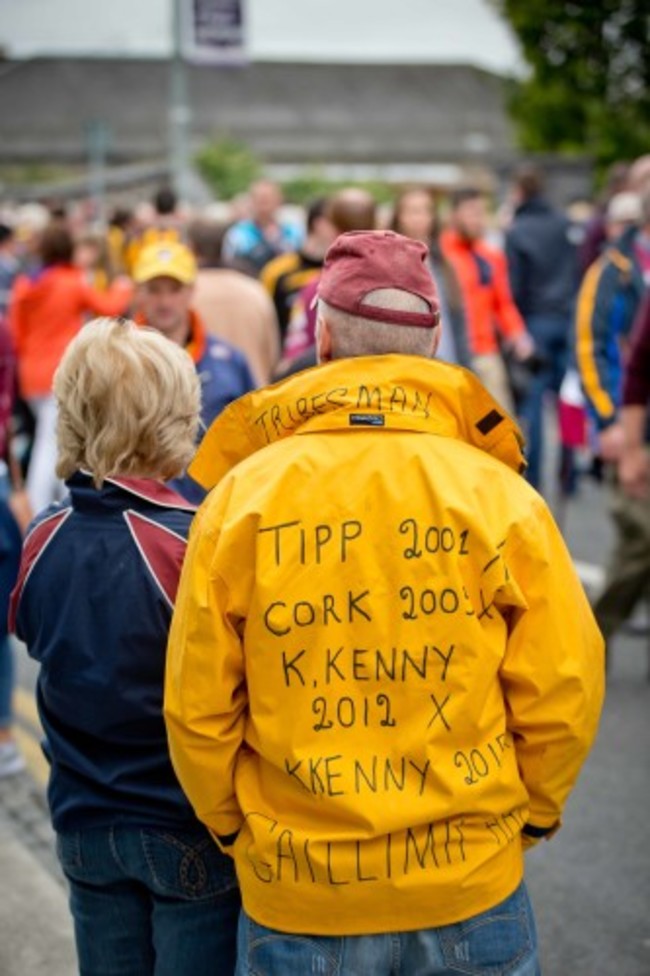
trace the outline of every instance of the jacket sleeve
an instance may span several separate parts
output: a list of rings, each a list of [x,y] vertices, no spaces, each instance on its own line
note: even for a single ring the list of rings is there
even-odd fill
[[[496,253],[492,261],[494,278],[493,279],[493,310],[499,331],[504,337],[513,339],[525,332],[525,324],[514,302],[510,289],[506,259],[504,255]]]
[[[536,838],[549,833],[559,826],[564,805],[595,738],[604,696],[604,643],[562,538],[546,505],[540,500],[531,516],[516,529],[506,546],[506,564],[524,598],[527,608],[512,607],[509,612],[509,636],[500,674],[507,709],[509,730],[512,734],[521,776],[529,795],[529,822],[523,833]]]
[[[126,281],[118,279],[105,291],[99,291],[83,281],[80,282],[79,301],[81,311],[90,311],[97,315],[117,316],[125,313],[130,303],[133,292],[132,286]]]
[[[244,821],[235,796],[234,776],[237,754],[243,739],[247,698],[244,680],[244,663],[241,633],[242,622],[231,613],[227,588],[218,571],[222,542],[221,527],[228,498],[219,486],[199,511],[192,528],[170,632],[166,670],[164,711],[172,761],[180,783],[199,819],[222,841],[238,831]]]
[[[576,358],[584,393],[595,415],[599,429],[604,429],[616,420],[614,377],[608,353],[612,339],[610,326],[613,302],[618,274],[614,266],[598,260],[587,271],[578,295],[576,317]]]

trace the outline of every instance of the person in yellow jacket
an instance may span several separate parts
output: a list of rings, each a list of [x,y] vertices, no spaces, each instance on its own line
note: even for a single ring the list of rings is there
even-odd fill
[[[604,687],[603,644],[570,557],[544,500],[520,477],[524,464],[520,431],[470,372],[431,359],[439,338],[438,303],[423,244],[387,231],[344,234],[329,248],[319,289],[318,347],[321,366],[244,397],[227,408],[208,432],[190,471],[210,492],[193,525],[170,636],[164,709],[174,767],[197,814],[236,863],[244,906],[240,921],[238,974],[312,973],[363,974],[475,972],[531,976],[539,972],[534,921],[523,881],[523,849],[558,830],[564,805],[596,733]]]

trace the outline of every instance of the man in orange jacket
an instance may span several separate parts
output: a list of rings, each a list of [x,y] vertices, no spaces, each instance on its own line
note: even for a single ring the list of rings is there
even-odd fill
[[[534,346],[514,302],[510,289],[505,256],[483,240],[487,222],[485,199],[480,190],[473,188],[457,190],[452,199],[451,227],[441,234],[441,245],[443,253],[453,266],[458,278],[465,305],[468,335],[473,368],[490,393],[512,414],[514,410],[511,390],[500,349],[499,338],[505,348],[510,348],[517,359],[525,360],[532,354]]]

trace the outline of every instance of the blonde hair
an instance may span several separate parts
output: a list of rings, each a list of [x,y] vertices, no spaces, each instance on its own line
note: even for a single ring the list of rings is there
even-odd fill
[[[434,350],[434,330],[413,326],[399,325],[367,319],[338,310],[321,299],[319,303],[319,311],[330,327],[333,359],[397,353],[431,358]],[[405,291],[391,288],[374,290],[364,297],[363,303],[374,307],[396,309],[409,312],[430,312],[429,305],[424,299]]]
[[[86,325],[68,346],[55,375],[53,387],[58,406],[57,435],[58,454],[56,472],[60,478],[68,478],[78,469],[88,470],[99,488],[108,475],[126,475],[167,479],[180,474],[194,455],[199,420],[200,386],[193,362],[184,350],[156,331],[123,319],[99,318]]]

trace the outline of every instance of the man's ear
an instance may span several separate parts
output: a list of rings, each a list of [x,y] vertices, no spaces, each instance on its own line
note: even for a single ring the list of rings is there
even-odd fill
[[[330,327],[320,313],[317,320],[316,333],[316,343],[317,359],[319,363],[324,363],[332,361],[332,348]]]

